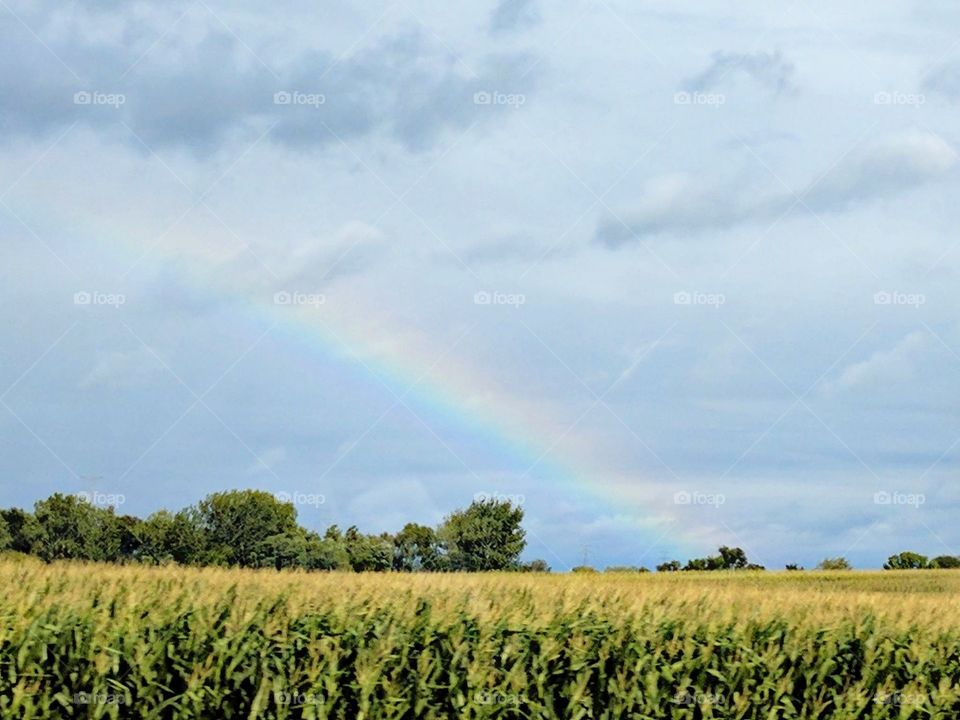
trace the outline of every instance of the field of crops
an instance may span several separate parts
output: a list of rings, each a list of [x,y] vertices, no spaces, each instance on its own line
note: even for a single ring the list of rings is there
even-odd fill
[[[305,574],[211,569],[143,568],[2,561],[0,565],[0,714],[5,718],[115,717],[132,718],[765,718],[960,718],[960,571],[850,573],[692,573],[613,575],[405,575]]]

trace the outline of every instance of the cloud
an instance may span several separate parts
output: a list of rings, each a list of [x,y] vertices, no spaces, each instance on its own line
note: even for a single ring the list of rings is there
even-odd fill
[[[902,135],[885,140],[864,153],[840,164],[820,180],[812,184],[801,193],[806,204],[813,210],[831,211],[844,209],[857,202],[888,197],[941,176],[950,170],[957,162],[957,152],[944,140],[932,132],[912,131]]]
[[[131,351],[111,351],[100,354],[93,367],[79,383],[80,389],[97,388],[127,388],[150,385],[156,376],[166,371],[163,365],[152,352],[145,347],[141,346]]]
[[[500,0],[490,19],[490,34],[497,34],[528,29],[538,24],[541,18],[536,0]]]
[[[763,196],[739,183],[708,184],[686,173],[660,176],[646,182],[641,191],[639,204],[632,211],[617,218],[606,218],[599,225],[595,240],[609,247],[616,247],[631,241],[661,234],[693,234],[708,230],[724,230],[748,222],[771,221],[785,214],[802,214],[806,212],[834,212],[846,210],[857,204],[893,196],[943,176],[956,165],[957,153],[944,139],[930,132],[911,131],[881,141],[866,151],[846,158],[824,175],[802,188]]]
[[[446,132],[466,129],[476,122],[487,122],[511,112],[512,108],[475,104],[474,94],[483,90],[527,95],[535,84],[532,76],[519,76],[520,69],[529,65],[523,55],[485,55],[466,64],[443,45],[415,29],[384,37],[343,57],[322,51],[303,52],[282,63],[274,63],[267,48],[253,50],[207,16],[186,15],[174,33],[143,49],[127,35],[137,36],[136,23],[121,14],[113,20],[130,24],[129,32],[102,38],[39,29],[39,34],[49,36],[49,52],[13,21],[0,26],[0,45],[6,49],[0,60],[0,128],[8,137],[18,134],[42,135],[77,122],[105,132],[126,134],[122,122],[137,136],[129,141],[139,148],[181,147],[206,156],[237,135],[251,141],[271,127],[270,140],[297,149],[335,144],[370,135],[385,137],[416,153],[430,149]]]
[[[952,100],[960,99],[960,60],[942,64],[932,70],[923,80],[922,87],[925,91],[940,94]]]
[[[882,391],[894,384],[909,380],[914,373],[918,360],[930,350],[931,337],[923,331],[915,331],[902,338],[893,348],[876,352],[865,360],[851,364],[844,368],[836,379],[824,383],[822,392],[827,395],[850,390],[863,389]]]
[[[737,74],[745,75],[761,85],[779,93],[787,91],[793,88],[794,65],[784,59],[779,52],[733,53],[720,51],[713,54],[711,63],[706,69],[686,81],[685,86],[690,91],[709,91],[721,85],[727,78]]]

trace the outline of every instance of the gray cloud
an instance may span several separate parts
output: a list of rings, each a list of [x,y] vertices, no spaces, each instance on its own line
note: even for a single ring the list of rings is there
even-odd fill
[[[272,126],[271,140],[296,148],[319,146],[369,135],[385,136],[413,152],[427,150],[448,130],[464,129],[473,123],[488,121],[511,111],[508,106],[475,104],[473,95],[480,91],[527,95],[534,85],[533,76],[519,77],[519,69],[528,65],[521,56],[486,56],[468,67],[443,46],[415,30],[387,37],[342,58],[320,50],[301,55],[274,72],[251,56],[250,50],[221,27],[202,25],[190,37],[199,33],[199,39],[170,41],[171,47],[160,44],[144,55],[139,43],[127,43],[126,36],[109,44],[70,39],[51,43],[52,53],[14,23],[0,25],[0,43],[6,50],[0,59],[0,127],[6,135],[43,134],[76,121],[101,130],[123,133],[122,121],[149,147],[181,146],[206,155],[237,133],[252,137]],[[79,101],[77,93],[86,94],[87,102]],[[82,81],[70,75],[74,67]],[[53,54],[66,59],[64,67]]]
[[[881,141],[865,152],[849,157],[805,188],[760,196],[750,189],[743,189],[732,183],[708,185],[689,175],[661,176],[645,183],[638,208],[620,218],[608,218],[601,222],[595,237],[598,241],[610,247],[615,247],[636,239],[662,234],[695,233],[707,230],[723,230],[751,221],[773,220],[781,215],[793,213],[842,211],[856,204],[897,194],[942,176],[954,166],[957,158],[955,150],[939,136],[925,132],[913,131]]]
[[[783,58],[779,51],[772,53],[761,52],[751,53],[736,53],[719,51],[713,54],[711,64],[704,70],[686,81],[685,87],[692,91],[706,91],[714,89],[722,84],[725,79],[736,74],[746,75],[758,83],[778,93],[790,90],[793,86],[794,65]]]
[[[923,80],[922,86],[925,91],[940,94],[952,100],[960,99],[960,62],[954,61],[940,65],[932,70]]]
[[[537,0],[500,0],[490,18],[490,33],[496,34],[527,29],[538,24],[541,18],[537,4]]]

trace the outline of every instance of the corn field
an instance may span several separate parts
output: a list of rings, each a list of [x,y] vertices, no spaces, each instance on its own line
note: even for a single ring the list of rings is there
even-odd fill
[[[627,574],[581,576],[516,574],[460,575],[297,573],[211,569],[149,568],[1,561],[0,712],[4,718],[563,718],[763,718],[960,718],[960,572]]]

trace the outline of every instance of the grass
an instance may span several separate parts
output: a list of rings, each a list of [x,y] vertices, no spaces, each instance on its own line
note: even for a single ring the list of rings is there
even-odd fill
[[[152,568],[0,561],[0,711],[4,717],[257,718],[624,718],[960,718],[960,571],[547,575],[492,574],[486,575],[311,574],[217,569]]]

